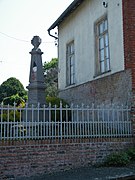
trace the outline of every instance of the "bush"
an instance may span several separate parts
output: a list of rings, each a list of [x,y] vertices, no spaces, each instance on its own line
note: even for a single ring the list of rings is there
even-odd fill
[[[46,102],[48,106],[50,102],[51,103],[51,107],[55,107],[55,104],[58,109],[55,111],[56,110],[51,110],[51,121],[55,121],[55,120],[59,122],[61,117],[60,116],[60,112],[59,108],[60,106],[60,102],[62,102],[62,107],[65,108],[66,106],[69,107],[68,103],[66,103],[66,101],[57,97],[46,97]],[[71,110],[69,110],[63,109],[62,112],[62,121],[71,121]]]
[[[14,117],[16,122],[19,121],[20,121],[20,112],[16,110],[17,111],[12,110],[9,112],[9,116],[8,117],[8,112],[6,111],[3,112],[2,116],[3,122],[9,122],[7,121],[11,122],[14,122]]]
[[[132,148],[128,149],[126,153],[128,154],[131,159],[131,160],[135,161],[135,148]]]
[[[62,102],[62,107],[64,107],[69,104],[64,100],[60,98],[56,97],[52,97],[48,96],[46,98],[46,102],[48,106],[50,102],[52,107],[56,105],[58,107],[60,107],[60,102]]]
[[[114,153],[109,155],[106,160],[105,163],[105,165],[110,166],[124,166],[129,164],[130,162],[130,157],[127,153],[123,152],[117,152],[119,153]]]

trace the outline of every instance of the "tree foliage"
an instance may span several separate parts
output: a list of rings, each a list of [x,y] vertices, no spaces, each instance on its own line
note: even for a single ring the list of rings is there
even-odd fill
[[[53,59],[49,62],[45,62],[43,66],[44,70],[44,74],[46,87],[46,96],[57,97],[58,93],[58,58],[51,58]]]
[[[21,82],[17,79],[13,77],[12,77],[8,79],[1,84],[0,89],[0,102],[5,101],[5,104],[10,104],[10,105],[14,104],[12,102],[15,100],[17,100],[19,104],[19,101],[18,99],[23,99],[23,97],[25,101],[26,99],[26,93],[27,95],[26,91],[23,86]]]
[[[44,68],[45,72],[47,72],[51,70],[49,69],[54,69],[58,68],[58,58],[51,58],[53,59],[49,62],[45,62],[44,64]]]
[[[27,101],[27,96],[26,95],[22,96],[22,97],[17,94],[15,95],[13,95],[9,97],[5,97],[3,100],[3,102],[5,105],[9,104],[13,106],[15,101],[17,107],[18,106],[20,105],[22,107],[26,106],[25,105],[26,99]]]

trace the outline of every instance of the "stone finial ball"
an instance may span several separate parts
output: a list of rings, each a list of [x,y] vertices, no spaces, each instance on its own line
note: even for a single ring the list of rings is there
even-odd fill
[[[31,43],[34,47],[34,49],[37,49],[41,43],[41,38],[38,36],[34,36],[32,40],[31,39]]]

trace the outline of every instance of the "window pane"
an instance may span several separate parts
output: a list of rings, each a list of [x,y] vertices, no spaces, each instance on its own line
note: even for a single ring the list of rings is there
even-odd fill
[[[103,24],[102,22],[99,26],[99,34],[102,34],[103,32]]]
[[[70,58],[67,62],[67,72],[71,71],[70,70]]]
[[[104,48],[104,38],[103,37],[99,39],[99,48],[100,50]]]
[[[109,59],[106,59],[106,70],[109,71],[110,69],[110,63]]]
[[[105,53],[107,54],[105,54],[106,58],[109,58],[109,47],[106,47],[105,49]]]
[[[100,51],[100,61],[104,61],[104,49]]]
[[[105,72],[105,66],[104,62],[105,61],[101,62],[101,73]]]
[[[71,54],[74,52],[74,46],[75,45],[71,44],[71,52],[70,50]]]
[[[108,46],[109,44],[109,40],[107,32],[105,35],[105,46]]]
[[[73,65],[74,61],[73,56],[71,56],[70,59],[70,65]]]
[[[74,64],[70,64],[70,84],[73,84],[74,82]]]
[[[70,68],[70,74],[73,74],[74,71],[74,67],[72,65]]]
[[[74,44],[72,43],[67,46],[67,51],[68,55],[70,55],[74,53]]]
[[[74,84],[74,77],[75,76],[71,75],[70,84]]]
[[[104,31],[108,30],[107,29],[107,20],[105,20],[104,23]]]
[[[67,52],[69,56],[70,52],[70,46],[67,47],[68,51],[69,52]]]

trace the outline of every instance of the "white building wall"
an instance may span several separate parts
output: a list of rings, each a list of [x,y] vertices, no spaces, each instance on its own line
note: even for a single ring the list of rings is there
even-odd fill
[[[122,0],[108,0],[108,7],[104,8],[101,0],[85,0],[80,7],[67,18],[60,24],[59,29],[59,71],[60,69],[59,78],[59,89],[62,90],[69,87],[66,87],[66,44],[73,40],[75,44],[75,68],[76,78],[74,86],[106,76],[120,71],[124,69],[124,60],[123,39],[123,35],[122,12]],[[108,26],[109,32],[110,54],[111,72],[98,77],[94,78],[95,72],[95,43],[94,24],[102,15],[107,14],[109,27]]]

